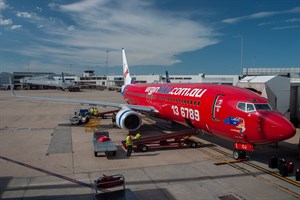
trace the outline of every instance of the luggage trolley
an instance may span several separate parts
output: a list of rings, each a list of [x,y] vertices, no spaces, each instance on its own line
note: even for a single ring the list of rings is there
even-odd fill
[[[94,189],[95,187],[95,195],[96,199],[101,199],[105,200],[110,199],[116,199],[123,200],[121,199],[128,200],[138,200],[138,199],[134,193],[129,189],[125,189],[125,178],[123,175],[119,174],[114,174],[116,175],[110,175],[108,176],[104,175],[93,182],[95,182]]]
[[[125,179],[123,175],[119,174],[114,174],[116,175],[110,175],[108,176],[104,175],[93,182],[95,182],[95,187],[96,195],[99,191],[102,192],[112,192],[110,191],[106,190],[110,188],[121,187],[124,191],[125,189]],[[118,190],[120,190],[119,188]]]
[[[93,139],[94,153],[95,157],[98,157],[98,153],[105,153],[107,157],[111,155],[114,156],[115,156],[117,151],[117,147],[115,142],[109,138],[109,132],[107,131],[95,131],[93,135]]]

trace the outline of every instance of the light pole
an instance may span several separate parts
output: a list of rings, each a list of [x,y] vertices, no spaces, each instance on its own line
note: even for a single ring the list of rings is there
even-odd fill
[[[109,51],[107,49],[106,54],[107,52],[107,58],[106,62],[107,66],[107,75],[106,79],[107,81],[106,85],[108,86],[108,72],[109,74],[108,69],[108,55]]]
[[[242,33],[241,32],[239,36],[241,37],[241,74],[243,77],[243,46],[244,34]]]

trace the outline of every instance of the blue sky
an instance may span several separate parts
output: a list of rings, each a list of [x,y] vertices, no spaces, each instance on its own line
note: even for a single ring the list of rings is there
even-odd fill
[[[0,0],[0,72],[27,71],[34,71],[81,74],[85,69],[95,70],[97,74],[106,74],[107,50],[109,74],[121,74],[122,59],[121,54],[121,48],[125,48],[128,62],[131,72],[136,74],[163,73],[166,69],[171,74],[241,74],[241,43],[243,38],[243,67],[300,67],[300,0],[144,0],[18,0]]]

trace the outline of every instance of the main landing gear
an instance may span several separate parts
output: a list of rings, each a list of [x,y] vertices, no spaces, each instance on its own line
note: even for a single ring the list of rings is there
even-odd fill
[[[246,158],[246,152],[243,150],[235,149],[233,152],[233,157],[235,160],[242,159]]]

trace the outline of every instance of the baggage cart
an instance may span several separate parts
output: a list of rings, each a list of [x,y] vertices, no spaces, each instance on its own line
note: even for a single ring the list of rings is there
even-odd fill
[[[125,178],[123,175],[119,174],[114,174],[116,175],[110,175],[108,176],[104,175],[93,182],[95,182],[95,189],[96,195],[95,193],[95,198],[99,200],[138,200],[138,199],[134,193],[129,189],[125,189]]]
[[[115,156],[117,151],[117,147],[115,142],[109,138],[109,132],[107,131],[97,131],[93,133],[93,137],[94,155],[96,157],[98,157],[98,153],[105,153],[105,154],[107,157],[111,155],[114,156]]]

